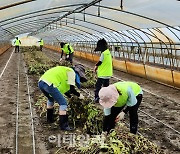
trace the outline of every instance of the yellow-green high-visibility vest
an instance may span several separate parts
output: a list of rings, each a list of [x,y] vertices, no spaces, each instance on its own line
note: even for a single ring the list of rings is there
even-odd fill
[[[65,44],[63,48],[60,48],[67,54],[69,54],[74,52],[74,49],[68,44]],[[71,50],[72,51],[69,51],[68,46],[69,45],[69,46]]]
[[[19,46],[20,45],[20,41],[16,39],[15,44],[15,46]]]
[[[44,41],[42,40],[40,40],[40,45],[44,46],[42,45],[44,45]]]
[[[106,50],[103,52],[102,53],[104,57],[102,64],[99,66],[98,65],[97,76],[100,77],[111,77],[113,74],[112,59],[111,53],[110,52],[108,48],[107,50]]]
[[[57,66],[53,68],[52,68],[47,71],[41,76],[40,80],[47,81],[48,83],[52,83],[54,87],[55,87],[63,94],[70,90],[70,85],[68,83],[68,77],[67,72],[72,71],[74,72],[74,77],[75,75],[75,73],[73,69],[68,67],[62,66]]]
[[[122,95],[119,95],[117,102],[114,106],[117,107],[121,107],[125,105],[126,105],[126,103],[128,98],[128,94],[127,90],[128,92],[128,87],[131,87],[133,92],[134,92],[135,96],[136,96],[141,92],[141,88],[137,83],[131,82],[118,82],[114,84],[117,89],[121,94]]]

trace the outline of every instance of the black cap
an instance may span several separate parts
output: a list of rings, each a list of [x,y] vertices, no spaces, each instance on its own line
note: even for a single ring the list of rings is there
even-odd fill
[[[63,42],[60,43],[61,48],[64,48],[62,47],[66,44]]]
[[[97,46],[94,51],[103,51],[107,49],[108,47],[106,40],[104,38],[102,39],[97,42]]]

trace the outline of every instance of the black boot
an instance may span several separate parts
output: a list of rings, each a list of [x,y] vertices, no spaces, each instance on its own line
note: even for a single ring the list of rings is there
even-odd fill
[[[137,126],[133,126],[135,127],[130,127],[130,133],[135,134],[137,133]]]
[[[47,122],[49,123],[53,123],[54,121],[54,113],[53,115],[54,111],[54,108],[50,109],[47,109]]]
[[[59,115],[59,119],[60,129],[63,130],[69,131],[73,130],[73,129],[69,127],[68,120],[68,115]]]

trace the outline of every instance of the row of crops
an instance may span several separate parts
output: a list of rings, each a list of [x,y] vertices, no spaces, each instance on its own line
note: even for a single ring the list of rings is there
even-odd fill
[[[84,154],[91,153],[93,154],[98,153],[113,153],[117,154],[124,153],[122,154],[128,153],[126,154],[133,153],[138,154],[142,153],[142,154],[146,153],[150,154],[159,154],[163,152],[154,144],[147,139],[142,136],[136,135],[131,134],[127,128],[124,123],[118,123],[114,131],[113,129],[110,134],[106,135],[101,135],[102,130],[103,116],[103,111],[95,104],[93,102],[90,98],[87,97],[83,100],[81,100],[75,96],[69,99],[68,100],[68,112],[70,120],[71,125],[72,125],[77,129],[73,132],[76,133],[78,129],[79,134],[85,134],[89,136],[88,140],[82,144],[81,143],[79,138],[75,138],[76,143],[73,147],[66,144],[61,147],[56,147],[56,153],[61,153],[61,150],[65,150],[68,153],[80,153]],[[48,57],[36,47],[23,47],[22,50],[28,71],[28,73],[34,81],[36,85],[39,78],[45,71],[53,67],[60,65],[72,67],[69,63],[65,62],[58,62],[53,60]],[[46,99],[36,88],[34,95],[35,103],[36,110],[40,118],[43,128],[45,125],[41,119],[46,119]],[[87,69],[86,71],[86,75],[89,81],[81,86],[87,88],[94,88],[96,80],[95,76],[91,70]],[[57,130],[53,133],[60,133],[64,134],[64,131],[58,131],[58,117],[55,123],[47,128],[52,130],[50,131]],[[59,108],[57,104],[55,104],[55,112],[57,118],[58,116],[58,110]]]

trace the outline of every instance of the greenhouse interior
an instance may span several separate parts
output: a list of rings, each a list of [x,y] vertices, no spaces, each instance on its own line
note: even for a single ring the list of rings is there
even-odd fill
[[[132,154],[180,154],[180,19],[180,0],[138,0],[134,1],[130,0],[23,0],[1,0],[0,5],[0,102],[1,109],[0,116],[0,154],[7,154]]]

